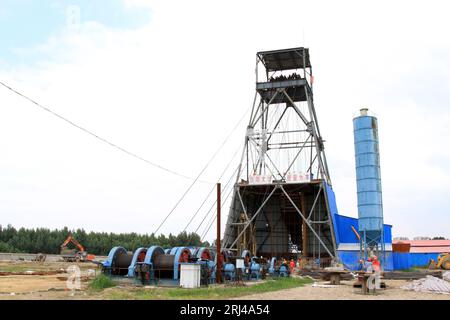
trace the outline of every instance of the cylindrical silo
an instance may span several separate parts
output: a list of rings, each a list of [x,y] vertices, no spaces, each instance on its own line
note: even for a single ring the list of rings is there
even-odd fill
[[[377,244],[383,242],[383,216],[382,195],[380,167],[377,118],[368,114],[368,109],[360,109],[360,115],[353,119],[356,170],[358,214],[359,231],[368,246],[372,247]]]

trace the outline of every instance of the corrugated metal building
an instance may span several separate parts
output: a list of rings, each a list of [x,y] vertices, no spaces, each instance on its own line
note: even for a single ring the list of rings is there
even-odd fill
[[[329,186],[326,191],[328,195],[331,216],[332,216],[337,249],[337,254],[344,265],[351,270],[357,270],[359,265],[360,253],[360,243],[356,235],[352,230],[352,226],[358,231],[358,219],[351,217],[339,215],[333,190]],[[392,225],[384,224],[383,227],[383,231],[385,246],[385,257],[380,257],[384,270],[389,271],[393,270],[394,268],[392,253]]]
[[[393,255],[394,269],[399,270],[404,270],[413,267],[422,267],[427,266],[431,258],[432,259],[437,260],[437,256],[441,253],[445,253],[450,252],[450,240],[397,240],[393,242]]]

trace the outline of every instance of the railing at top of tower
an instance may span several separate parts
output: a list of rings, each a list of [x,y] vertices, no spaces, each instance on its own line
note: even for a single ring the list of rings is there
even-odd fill
[[[289,49],[257,52],[256,57],[256,64],[255,69],[256,79],[256,83],[263,82],[278,81],[300,79],[305,79],[310,87],[312,88],[314,81],[309,55],[309,48],[300,47]],[[260,70],[259,66],[260,62],[263,66],[262,70],[264,77],[260,78]],[[268,60],[264,59],[269,56]]]

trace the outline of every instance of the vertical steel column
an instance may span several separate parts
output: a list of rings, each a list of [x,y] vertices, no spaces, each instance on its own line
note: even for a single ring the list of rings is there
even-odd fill
[[[221,184],[217,182],[217,229],[216,252],[217,260],[216,279],[217,283],[221,283],[222,282],[221,275],[222,268],[221,253],[221,202]]]
[[[302,219],[302,227],[301,225],[302,231],[302,256],[306,257],[308,254],[308,232],[306,223],[304,219]],[[302,212],[306,212],[307,210],[306,205],[306,201],[305,197],[304,192],[302,192],[300,193],[301,201],[301,208]]]

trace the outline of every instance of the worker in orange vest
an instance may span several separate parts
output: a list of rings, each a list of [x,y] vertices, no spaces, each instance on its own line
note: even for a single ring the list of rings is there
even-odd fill
[[[380,262],[377,257],[378,256],[374,256],[373,259],[372,263],[373,269],[376,272],[381,272],[381,267]]]
[[[293,259],[291,259],[290,262],[290,267],[291,271],[293,271],[295,267],[295,263]]]

